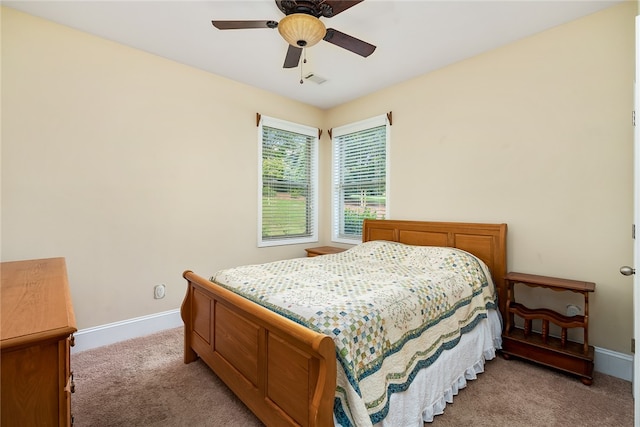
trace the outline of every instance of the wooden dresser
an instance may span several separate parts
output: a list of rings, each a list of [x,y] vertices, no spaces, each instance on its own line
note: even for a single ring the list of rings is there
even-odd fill
[[[74,386],[70,365],[70,347],[73,343],[73,333],[77,331],[64,258],[42,259],[1,263],[0,311],[0,365],[1,398],[0,409],[2,426],[68,426],[72,424],[71,409],[71,395]]]

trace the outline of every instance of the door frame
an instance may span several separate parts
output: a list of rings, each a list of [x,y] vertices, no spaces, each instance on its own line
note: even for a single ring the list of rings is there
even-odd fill
[[[640,228],[640,129],[636,122],[635,116],[639,106],[640,96],[640,16],[635,16],[635,71],[634,94],[634,179],[633,187],[634,189],[634,210],[633,217],[635,231],[636,224]],[[640,358],[634,348],[632,387],[634,400],[634,425],[640,426]],[[640,343],[640,274],[633,274],[633,316],[634,322],[633,335],[635,343]],[[640,267],[640,235],[637,239],[634,231],[633,249],[633,269]]]

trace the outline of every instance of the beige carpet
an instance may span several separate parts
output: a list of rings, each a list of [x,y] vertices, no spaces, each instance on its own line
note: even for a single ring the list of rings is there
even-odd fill
[[[149,336],[75,354],[71,361],[77,390],[72,398],[72,410],[76,427],[125,426],[190,426],[258,426],[262,425],[217,378],[204,363],[199,361],[186,366],[182,361],[182,329],[178,328]],[[534,427],[569,426],[574,427],[633,426],[633,401],[630,382],[596,373],[593,386],[585,386],[579,380],[551,370],[516,360],[507,361],[499,357],[486,364],[485,372],[467,386],[432,424],[424,424],[431,427],[462,426],[521,426]]]

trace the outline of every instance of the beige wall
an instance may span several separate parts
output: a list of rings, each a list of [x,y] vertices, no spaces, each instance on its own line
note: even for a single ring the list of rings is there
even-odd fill
[[[226,266],[304,255],[302,246],[257,249],[257,141],[256,112],[319,127],[323,124],[324,111],[198,70],[5,8],[2,15],[2,260],[66,256],[79,329],[178,308],[186,288],[180,273],[189,268],[205,275]],[[166,283],[168,296],[161,300],[153,300],[153,284]]]
[[[327,129],[393,110],[391,165],[391,217],[398,219],[503,222],[509,223],[509,269],[595,281],[598,289],[591,299],[591,344],[628,354],[632,331],[632,282],[618,273],[620,265],[632,263],[632,130],[635,3],[626,3],[329,110],[323,111],[4,8],[2,22],[2,260],[66,255],[80,329],[175,308],[181,303],[184,286],[179,273],[188,268],[205,275],[221,267],[302,255],[302,246],[256,249],[256,112]],[[330,243],[329,180],[330,142],[325,131],[321,140],[322,244]],[[526,297],[562,308],[576,297],[529,292]],[[152,300],[152,286],[164,282],[169,289],[164,300]]]
[[[393,110],[391,165],[391,216],[397,218],[508,223],[509,269],[597,282],[597,289],[590,301],[590,342],[596,345],[629,354],[633,327],[632,280],[619,274],[619,266],[633,263],[631,231],[633,208],[633,130],[630,119],[633,106],[635,3],[626,3],[406,82],[328,111],[328,126],[332,127],[387,111]],[[543,299],[562,311],[577,295],[532,293],[530,301]]]

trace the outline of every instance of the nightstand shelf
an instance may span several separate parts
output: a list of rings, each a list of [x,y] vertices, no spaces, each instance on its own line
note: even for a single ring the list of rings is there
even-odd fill
[[[593,378],[594,347],[588,345],[588,294],[595,291],[595,283],[512,272],[505,277],[507,289],[506,316],[506,323],[503,335],[503,345],[502,354],[508,359],[513,356],[532,361],[579,376],[584,384],[591,385]],[[584,298],[584,315],[566,316],[546,308],[530,308],[521,303],[515,302],[514,288],[516,283],[524,284],[530,287],[540,287],[550,289],[554,291],[569,291],[582,294]],[[579,343],[568,340],[566,331],[570,328],[583,328],[583,342]],[[550,322],[561,328],[560,338],[549,335],[549,326]],[[532,327],[532,321],[541,321],[541,332],[533,332]],[[523,320],[523,327],[516,327],[515,322],[515,315]]]

